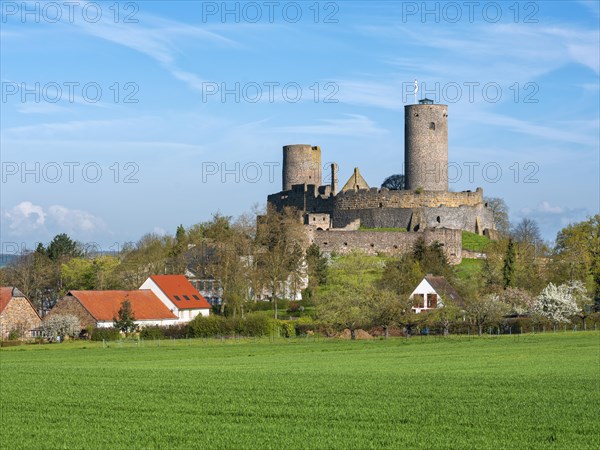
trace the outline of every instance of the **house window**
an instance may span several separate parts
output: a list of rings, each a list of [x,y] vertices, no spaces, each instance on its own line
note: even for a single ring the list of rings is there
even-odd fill
[[[414,306],[417,308],[423,308],[424,306],[424,294],[414,294],[413,298]]]
[[[433,293],[429,293],[428,295],[427,293],[427,308],[437,308],[437,302],[438,298],[437,294]]]
[[[434,122],[430,122],[429,127],[430,128],[428,129],[435,130],[435,124]]]
[[[174,298],[178,301],[180,301],[181,300],[179,296],[178,295],[174,295]]]

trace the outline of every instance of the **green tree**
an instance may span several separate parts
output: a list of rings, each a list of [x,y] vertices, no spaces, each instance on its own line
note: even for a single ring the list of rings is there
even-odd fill
[[[313,243],[306,249],[305,256],[308,274],[308,285],[307,290],[309,297],[313,296],[318,286],[324,285],[327,283],[328,271],[328,260],[321,252],[318,246]]]
[[[516,257],[514,245],[513,240],[509,238],[503,265],[503,284],[505,289],[514,286],[515,261]]]
[[[382,288],[391,290],[399,294],[403,294],[407,292],[411,292],[417,285],[425,275],[425,273],[419,262],[414,259],[412,255],[406,254],[397,259],[386,262],[385,268],[380,283]]]
[[[66,257],[67,258],[77,257],[82,256],[83,253],[81,249],[81,245],[75,241],[73,241],[65,232],[60,234],[56,235],[47,247],[46,251],[49,258],[54,261],[61,260]]]
[[[118,316],[113,318],[114,327],[125,333],[129,333],[135,330],[136,328],[134,313],[133,312],[130,301],[126,298],[121,304],[121,306],[118,312]]]
[[[562,283],[579,280],[585,283],[593,294],[597,309],[600,310],[600,213],[585,221],[570,225],[561,230],[557,235],[555,247],[552,256],[552,262],[551,266],[553,280],[557,283]]]
[[[370,307],[369,300],[365,293],[353,286],[344,286],[344,288],[338,290],[325,292],[320,298],[318,308],[318,313],[319,319],[326,323],[336,326],[339,329],[349,329],[352,341],[356,339],[356,330],[362,326],[369,324]]]
[[[507,306],[501,302],[499,296],[496,294],[490,294],[486,295],[475,295],[469,298],[465,302],[465,309],[466,317],[477,327],[478,335],[482,335],[484,326],[493,326],[499,324],[503,317],[508,311]]]
[[[261,217],[257,232],[256,241],[259,247],[257,252],[258,266],[273,297],[274,316],[277,320],[277,299],[285,297],[289,290],[290,278],[302,270],[302,254],[299,243],[306,239],[303,228],[296,211],[290,208],[278,213],[274,208],[269,208],[266,215]]]
[[[63,279],[65,290],[97,290],[114,289],[118,287],[115,279],[114,274],[120,263],[117,257],[105,255],[93,258],[74,258],[66,263],[61,265],[61,275]]]
[[[454,278],[454,273],[452,268],[449,264],[443,250],[443,244],[436,241],[428,245],[425,244],[425,240],[421,237],[415,243],[412,254],[413,258],[418,262],[425,273],[430,273],[434,275],[443,276],[450,281]]]
[[[169,253],[172,243],[172,237],[168,236],[162,236],[150,233],[143,236],[134,244],[126,246],[120,254],[121,262],[115,272],[116,282],[120,289],[136,289],[151,275],[169,273]]]
[[[412,309],[412,302],[410,299],[410,293],[406,292],[399,294],[395,291],[383,289],[372,289],[369,304],[369,314],[371,322],[377,326],[381,326],[384,330],[384,336],[387,340],[389,333],[389,328],[393,326],[398,325],[403,328],[406,332],[409,325],[415,322],[415,315]]]

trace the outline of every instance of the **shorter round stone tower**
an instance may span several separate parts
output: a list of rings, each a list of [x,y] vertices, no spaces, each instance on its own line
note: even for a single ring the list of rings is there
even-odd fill
[[[282,190],[285,191],[291,190],[293,185],[303,184],[320,186],[322,182],[321,151],[320,147],[303,144],[283,146]]]
[[[405,181],[406,189],[413,190],[420,189],[428,191],[448,191],[448,109],[447,105],[435,104],[431,100],[422,99],[419,104],[405,105]]]

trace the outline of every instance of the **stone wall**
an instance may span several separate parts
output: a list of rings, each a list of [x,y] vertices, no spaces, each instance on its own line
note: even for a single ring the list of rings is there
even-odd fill
[[[279,211],[286,207],[292,207],[302,211],[318,213],[326,213],[330,214],[333,209],[333,197],[328,194],[321,195],[318,189],[313,185],[294,185],[292,189],[269,195],[267,199],[268,203],[272,205]]]
[[[0,316],[0,331],[2,339],[7,339],[12,330],[20,330],[23,334],[23,338],[31,338],[31,330],[38,328],[41,324],[41,319],[30,302],[24,297],[13,297],[9,302]]]
[[[452,207],[467,206],[475,206],[483,203],[483,190],[478,187],[476,191],[454,192],[422,191],[420,194],[415,191],[403,190],[393,190],[372,188],[368,190],[350,191],[340,192],[335,198],[334,205],[335,209],[344,210],[381,208],[418,208],[425,207],[436,208],[440,206]]]
[[[462,259],[462,230],[442,229],[435,229],[417,233],[388,231],[341,231],[337,230],[319,231],[311,230],[309,234],[309,241],[318,245],[321,250],[326,253],[346,254],[355,249],[360,250],[367,254],[374,255],[380,253],[392,255],[400,255],[410,252],[419,238],[423,238],[428,245],[436,241],[442,244],[448,261],[452,264],[459,264]]]
[[[282,188],[283,191],[290,190],[293,185],[306,183],[320,186],[322,181],[321,152],[320,147],[303,144],[283,146]]]
[[[79,318],[80,324],[82,329],[88,326],[96,326],[97,322],[94,318],[81,304],[77,299],[70,295],[67,295],[58,301],[46,317],[50,317],[52,315],[63,315],[70,314]]]

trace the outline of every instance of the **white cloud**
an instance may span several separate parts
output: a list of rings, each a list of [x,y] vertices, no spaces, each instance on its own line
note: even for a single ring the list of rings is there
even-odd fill
[[[49,226],[58,230],[65,230],[74,233],[88,233],[96,231],[104,227],[103,221],[86,211],[74,209],[69,209],[59,205],[53,205],[48,208],[48,218]]]
[[[547,201],[543,201],[534,207],[525,207],[520,210],[513,219],[513,223],[515,224],[525,217],[535,220],[539,225],[543,238],[548,241],[553,241],[558,231],[570,224],[585,220],[590,214],[586,208],[571,208],[564,206],[554,205]]]
[[[105,231],[106,227],[102,220],[87,211],[76,209],[72,209],[59,205],[52,205],[46,208],[28,201],[23,201],[10,209],[1,213],[3,225],[8,227],[8,236],[3,236],[3,239],[7,237],[31,237],[33,241],[38,242],[47,238],[63,232],[71,235],[78,239],[89,239],[96,233]]]
[[[31,232],[44,227],[46,218],[46,214],[41,206],[35,205],[29,201],[23,201],[9,210],[2,213],[3,223],[7,225],[12,234],[19,235]]]
[[[153,229],[153,233],[154,233],[160,236],[165,236],[167,233],[167,231],[163,228],[159,226],[155,226]]]

